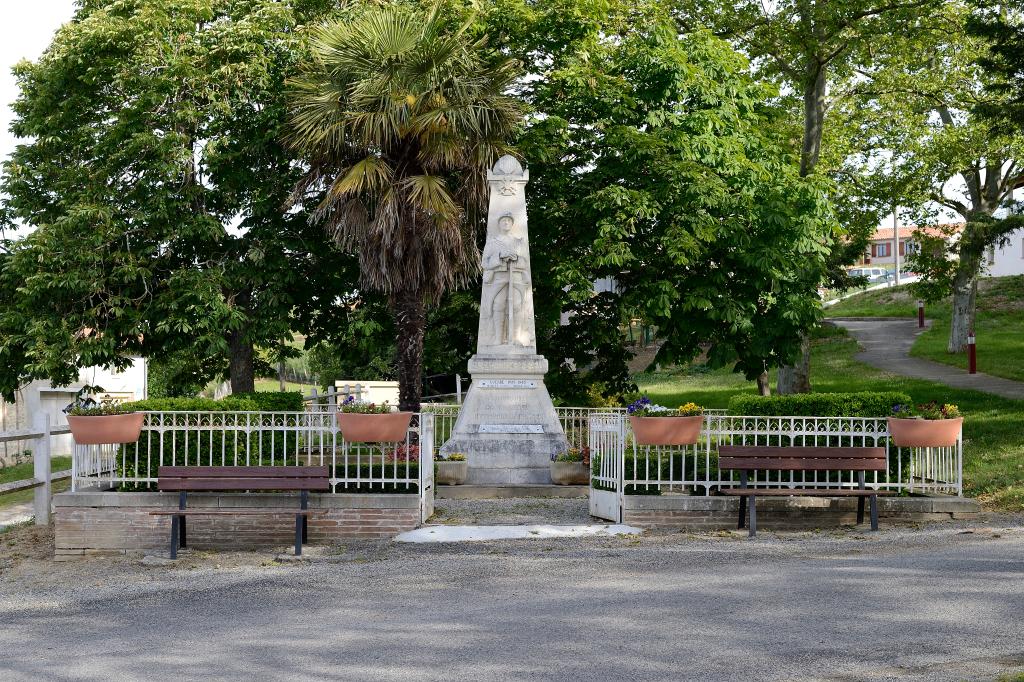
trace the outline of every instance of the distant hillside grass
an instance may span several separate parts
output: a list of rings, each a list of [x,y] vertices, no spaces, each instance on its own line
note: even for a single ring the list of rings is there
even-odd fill
[[[982,279],[979,284],[978,308],[975,326],[979,371],[996,376],[1024,381],[1024,275],[1018,276]],[[916,299],[905,286],[867,292],[853,296],[827,309],[825,314],[831,317],[916,317]],[[946,299],[926,306],[926,317],[932,321],[932,326],[918,337],[910,353],[914,356],[966,369],[966,354],[949,355],[946,350],[950,326],[950,300]]]

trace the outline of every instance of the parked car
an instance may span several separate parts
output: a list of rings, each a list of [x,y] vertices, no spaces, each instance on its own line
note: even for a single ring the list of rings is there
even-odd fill
[[[888,281],[891,277],[891,273],[886,268],[878,267],[861,267],[857,268],[852,268],[847,272],[852,276],[861,276],[866,278],[869,283],[876,283],[884,281]]]

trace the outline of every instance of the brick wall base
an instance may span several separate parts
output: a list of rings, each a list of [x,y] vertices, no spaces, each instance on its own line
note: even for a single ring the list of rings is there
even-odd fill
[[[715,496],[663,495],[659,496],[625,496],[623,509],[624,523],[644,528],[661,529],[732,529],[737,527],[739,499],[735,497]],[[757,502],[758,529],[763,530],[779,530],[821,528],[855,524],[857,500],[848,498],[789,497],[785,498],[760,498]],[[937,521],[976,517],[980,511],[980,506],[974,499],[937,496],[916,497],[879,497],[880,523]],[[865,527],[868,520],[868,504],[865,500]]]
[[[178,508],[178,493],[138,493],[84,491],[57,494],[54,498],[55,555],[58,560],[97,554],[129,554],[168,549],[171,517],[150,515],[150,511]],[[271,509],[280,511],[271,515],[245,516],[225,515],[188,517],[187,536],[189,548],[230,550],[292,545],[294,541],[295,511],[299,507],[298,493],[265,494],[193,493],[188,496],[188,509]],[[308,537],[310,544],[325,543],[350,538],[387,538],[417,527],[420,521],[419,496],[402,494],[311,494],[309,508],[327,513],[309,518]]]

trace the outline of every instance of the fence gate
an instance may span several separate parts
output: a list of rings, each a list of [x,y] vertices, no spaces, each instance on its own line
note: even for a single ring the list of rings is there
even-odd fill
[[[596,472],[592,470],[589,493],[589,508],[591,516],[597,517],[618,523],[622,523],[622,508],[626,430],[626,419],[621,413],[592,413],[589,418],[588,444]]]

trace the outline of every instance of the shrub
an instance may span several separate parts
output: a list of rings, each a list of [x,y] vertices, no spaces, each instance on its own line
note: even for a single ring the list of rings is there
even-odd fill
[[[343,413],[366,414],[387,414],[391,412],[391,408],[386,401],[380,404],[356,400],[355,397],[350,395],[339,405],[339,410]]]
[[[928,403],[915,406],[909,403],[894,405],[891,416],[899,418],[912,418],[919,417],[926,420],[933,420],[954,419],[962,416],[958,406],[953,404],[946,404],[940,405],[934,401]]]
[[[663,417],[698,416],[703,414],[703,408],[693,402],[689,402],[674,409],[665,407],[654,403],[646,396],[643,396],[628,405],[627,410],[630,415],[638,417]]]
[[[909,404],[913,401],[910,396],[901,392],[858,392],[854,393],[817,393],[771,396],[738,395],[731,398],[728,412],[738,415],[788,416],[849,417],[887,417],[892,415],[893,407],[902,404]]]
[[[467,460],[466,454],[457,452],[450,454],[446,457],[439,453],[436,458],[437,461],[441,461],[462,462]]]
[[[559,453],[552,455],[552,461],[559,462],[578,462],[586,465],[590,465],[590,451],[589,447],[585,446],[580,448],[574,447],[570,447],[568,451]]]
[[[284,392],[251,392],[235,394],[229,397],[248,401],[256,405],[256,409],[260,411],[281,411],[296,412],[304,410],[304,402],[302,393],[297,391],[288,391]]]
[[[158,412],[179,411],[209,411],[213,412],[236,411],[258,411],[257,403],[247,399],[234,396],[229,396],[219,400],[198,397],[178,398],[156,398],[126,403],[122,407],[137,411],[154,411]]]

